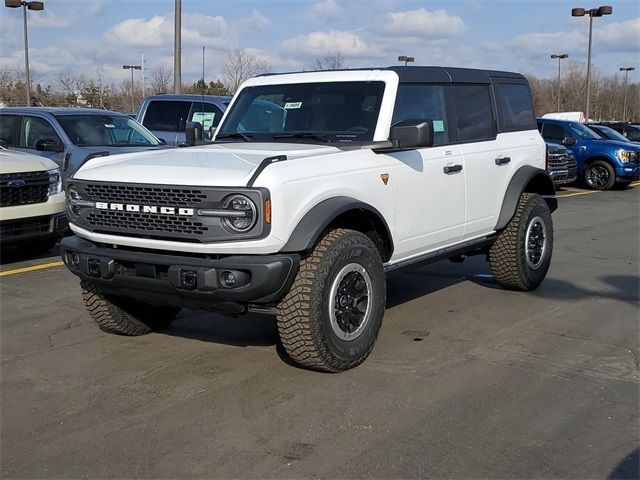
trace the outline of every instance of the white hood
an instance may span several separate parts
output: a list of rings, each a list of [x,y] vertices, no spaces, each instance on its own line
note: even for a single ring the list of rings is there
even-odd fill
[[[4,149],[0,149],[0,174],[17,173],[22,173],[54,169],[59,167],[55,163],[47,158],[21,152]]]
[[[288,159],[314,156],[338,152],[338,148],[321,145],[276,143],[230,143],[127,154],[110,157],[102,157],[90,160],[77,171],[73,178],[96,181],[113,182],[203,186],[243,186],[247,184],[254,171],[264,158],[276,155],[286,155]]]

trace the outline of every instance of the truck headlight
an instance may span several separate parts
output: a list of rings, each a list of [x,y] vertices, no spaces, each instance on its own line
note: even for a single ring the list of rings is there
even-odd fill
[[[230,212],[222,218],[223,224],[234,231],[239,232],[245,232],[251,229],[255,224],[257,220],[257,208],[254,202],[249,198],[243,195],[235,194],[226,199],[223,204],[223,208]]]
[[[48,171],[49,177],[49,186],[48,195],[51,196],[61,193],[62,189],[62,184],[60,172],[60,168],[56,168]]]
[[[615,155],[621,163],[627,163],[635,160],[636,154],[635,152],[630,151],[622,149],[618,149],[620,150],[617,150]]]

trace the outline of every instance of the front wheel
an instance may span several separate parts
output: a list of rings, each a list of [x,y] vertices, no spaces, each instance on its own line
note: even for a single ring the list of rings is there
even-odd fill
[[[347,370],[360,364],[368,357],[376,340],[384,313],[386,298],[386,281],[379,253],[372,241],[365,234],[345,229],[337,229],[331,231],[321,240],[308,257],[302,260],[299,271],[289,292],[278,306],[277,325],[281,342],[290,358],[302,366],[320,371],[337,372]]]
[[[514,215],[504,230],[500,232],[489,253],[490,266],[495,280],[505,288],[513,290],[529,291],[538,287],[545,277],[550,265],[553,246],[553,225],[549,207],[541,196],[533,193],[523,193],[520,198]]]
[[[588,187],[595,190],[609,190],[615,185],[615,172],[612,166],[605,161],[597,160],[589,164],[586,168],[584,174],[585,181]]]

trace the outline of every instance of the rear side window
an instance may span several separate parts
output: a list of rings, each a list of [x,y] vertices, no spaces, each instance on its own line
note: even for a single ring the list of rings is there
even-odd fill
[[[38,117],[25,116],[20,133],[20,147],[34,149],[36,148],[36,144],[41,140],[52,140],[61,145],[61,140],[50,123],[46,120]]]
[[[392,125],[405,120],[431,120],[433,124],[434,138],[434,145],[441,145],[449,143],[449,130],[445,106],[444,87],[436,85],[403,84],[399,85],[393,114]]]
[[[554,141],[560,143],[565,137],[564,127],[561,125],[550,123],[543,123],[541,133],[542,137],[546,140]]]
[[[6,146],[13,146],[14,142],[14,138],[13,136],[14,130],[18,117],[17,115],[0,115],[0,140],[2,140]]]
[[[516,84],[499,83],[495,84],[499,110],[501,130],[509,131],[528,130],[535,129],[535,117],[529,89],[526,84]]]
[[[191,103],[190,101],[185,101],[151,100],[148,105],[143,120],[143,125],[150,130],[176,132],[184,130]]]
[[[198,102],[193,102],[191,111],[189,115],[189,122],[198,122],[202,124],[205,131],[207,131],[212,127],[217,127],[222,116],[222,110],[215,105],[214,104]]]
[[[625,127],[623,133],[623,135],[632,141],[640,141],[640,129],[639,129],[632,127]]]
[[[488,85],[455,85],[452,89],[454,106],[455,110],[458,135],[459,142],[481,141],[495,138],[495,121],[492,107],[491,106],[491,97]]]

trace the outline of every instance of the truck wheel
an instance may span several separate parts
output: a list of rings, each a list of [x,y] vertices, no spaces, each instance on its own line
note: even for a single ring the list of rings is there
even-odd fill
[[[608,190],[612,188],[615,183],[615,172],[612,166],[604,161],[598,160],[589,164],[585,170],[584,176],[587,186],[592,189],[599,190]]]
[[[386,281],[379,252],[373,243],[366,235],[352,230],[337,229],[329,232],[306,258],[302,260],[299,271],[290,290],[278,306],[277,325],[280,338],[285,350],[292,360],[305,367],[321,371],[338,372],[352,368],[363,362],[371,352],[381,326],[386,300]]]
[[[520,198],[514,215],[504,230],[500,232],[489,253],[490,266],[495,280],[503,287],[512,290],[529,291],[537,288],[545,277],[550,265],[553,246],[553,225],[550,210],[542,197],[532,193],[523,193]]]
[[[84,303],[91,316],[101,329],[108,333],[130,336],[143,335],[166,328],[178,314],[181,308],[156,306],[130,299],[106,294],[100,291],[93,282],[81,281],[82,294]]]

